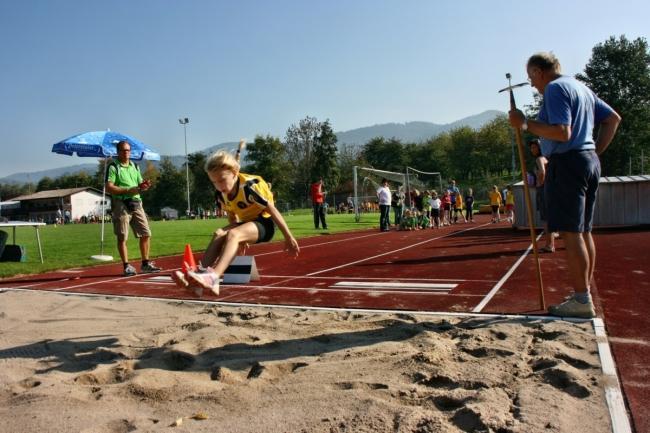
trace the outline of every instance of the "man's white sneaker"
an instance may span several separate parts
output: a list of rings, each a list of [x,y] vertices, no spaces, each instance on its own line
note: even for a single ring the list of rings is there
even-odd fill
[[[573,295],[561,304],[550,306],[548,310],[549,314],[556,316],[567,317],[589,318],[593,318],[596,316],[592,300],[584,304],[577,301]]]

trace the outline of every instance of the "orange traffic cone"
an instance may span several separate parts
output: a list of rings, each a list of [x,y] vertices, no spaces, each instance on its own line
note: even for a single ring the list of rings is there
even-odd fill
[[[185,274],[189,271],[196,271],[197,267],[191,248],[190,244],[186,244],[184,254],[182,266],[182,270]]]

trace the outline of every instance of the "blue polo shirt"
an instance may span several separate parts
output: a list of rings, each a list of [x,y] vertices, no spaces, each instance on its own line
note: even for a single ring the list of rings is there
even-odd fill
[[[593,135],[593,130],[595,126],[603,121],[615,111],[610,106],[599,98],[594,92],[582,83],[574,78],[566,76],[561,76],[546,86],[543,97],[543,102],[538,115],[538,120],[551,125],[569,125],[571,129],[571,136],[568,142],[563,142],[545,139],[540,140],[542,154],[547,157],[553,154],[563,153],[573,150],[595,150],[595,143]]]

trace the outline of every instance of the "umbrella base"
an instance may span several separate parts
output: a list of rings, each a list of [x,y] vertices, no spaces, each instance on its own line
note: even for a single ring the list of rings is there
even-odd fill
[[[99,261],[113,261],[113,257],[109,255],[94,255],[90,257],[92,258],[91,259]]]

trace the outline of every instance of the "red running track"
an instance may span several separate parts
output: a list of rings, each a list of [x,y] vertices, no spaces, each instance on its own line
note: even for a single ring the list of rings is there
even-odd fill
[[[488,216],[478,216],[477,222],[432,230],[382,232],[370,230],[300,239],[301,255],[296,260],[282,252],[282,243],[254,245],[248,252],[256,258],[262,280],[244,285],[222,285],[220,295],[205,294],[202,300],[223,302],[299,306],[455,312],[475,312],[521,314],[544,314],[540,307],[534,260],[529,248],[529,231],[515,231],[504,223],[490,225]],[[650,422],[645,415],[645,407],[650,406],[650,387],[646,384],[650,368],[650,321],[642,308],[650,303],[648,246],[650,242],[650,230],[638,229],[601,230],[595,234],[598,256],[593,292],[598,315],[604,319],[635,429],[639,433],[650,433]],[[199,299],[191,293],[178,290],[169,279],[169,271],[179,267],[182,258],[178,256],[156,259],[167,272],[129,277],[121,277],[121,265],[117,264],[66,270],[33,276],[0,280],[0,288],[24,288],[72,293],[135,296],[177,299]],[[540,254],[540,261],[547,305],[560,302],[567,293],[566,256],[560,239],[556,254]]]

